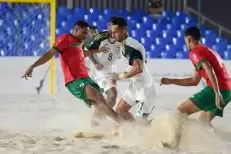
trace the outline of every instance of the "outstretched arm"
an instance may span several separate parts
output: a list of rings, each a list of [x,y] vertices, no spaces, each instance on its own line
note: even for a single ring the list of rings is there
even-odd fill
[[[33,68],[34,68],[38,66],[42,65],[49,61],[57,52],[56,49],[53,48],[51,49],[38,59],[35,63],[30,66]]]
[[[32,77],[32,73],[34,68],[36,67],[44,64],[52,58],[57,52],[58,51],[54,48],[51,49],[47,52],[35,62],[27,69],[22,77],[23,78],[27,79],[27,77]]]
[[[160,82],[161,82],[161,86],[163,84],[172,84],[182,86],[197,86],[199,83],[201,79],[201,75],[200,77],[199,72],[195,71],[194,75],[192,77],[188,78],[180,79],[176,79],[162,78]]]

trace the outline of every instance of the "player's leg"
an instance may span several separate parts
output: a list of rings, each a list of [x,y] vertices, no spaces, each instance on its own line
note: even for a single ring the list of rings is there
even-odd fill
[[[209,87],[205,87],[202,91],[196,94],[192,97],[190,99],[200,110],[205,111],[201,113],[200,119],[208,120],[210,122],[215,118],[213,117],[217,116],[223,117],[223,111],[226,105],[230,102],[231,98],[231,91],[229,90],[220,90],[221,94],[222,94],[223,98],[225,104],[222,107],[224,108],[221,110],[216,107],[216,97],[213,88]]]
[[[155,83],[153,81],[153,83],[143,88],[138,89],[136,92],[136,99],[140,101],[138,101],[137,111],[137,115],[136,122],[137,124],[146,125],[150,124],[150,121],[148,121],[148,117],[152,112],[154,108],[156,103],[157,91]]]
[[[187,100],[176,109],[183,113],[189,115],[190,115],[199,111],[202,111],[189,99]]]
[[[114,107],[114,106],[116,103],[117,94],[117,90],[115,86],[112,87],[105,92],[107,95],[106,100],[108,104],[110,107]]]
[[[89,78],[85,78],[83,79],[79,79],[72,82],[66,85],[70,92],[76,97],[83,100],[90,108],[92,106],[90,105],[94,105],[97,111],[102,112],[110,117],[115,121],[118,123],[120,123],[122,119],[115,113],[113,109],[108,106],[105,99],[101,93],[100,90],[99,86],[93,81]],[[93,104],[91,104],[92,102]]]
[[[93,104],[98,112],[102,112],[111,118],[118,123],[121,123],[121,119],[122,120],[111,107],[107,104],[105,99],[102,94],[101,94],[99,90],[98,90],[92,86],[91,85],[87,85],[85,88],[85,92],[89,100],[93,100],[91,101],[95,104]]]
[[[132,106],[126,102],[123,98],[121,98],[118,105],[116,109],[116,113],[118,113],[124,120],[133,122],[134,120],[135,122],[135,119],[130,111],[129,113],[129,109],[130,110]]]
[[[105,77],[103,78],[98,78],[97,81],[98,85],[99,83],[100,88],[102,88],[105,92],[107,96],[106,97],[106,101],[109,106],[112,107],[114,106],[116,102],[117,92],[116,87],[115,89],[116,85],[116,84]],[[106,116],[100,112],[99,113],[96,109],[95,111],[92,118],[92,126],[97,126],[101,123],[99,122],[106,119]]]
[[[190,115],[199,111],[202,111],[200,118],[200,119],[207,120],[206,122],[210,122],[208,123],[211,124],[211,121],[215,118],[213,117],[218,116],[222,117],[223,115],[223,109],[221,110],[218,109],[215,104],[216,100],[215,99],[215,94],[213,88],[209,87],[205,87],[203,90],[197,93],[191,97],[185,102],[178,107],[178,110],[185,114]],[[225,104],[223,107],[223,108],[230,102],[231,98],[231,91],[229,90],[221,90],[221,93],[223,97]],[[180,136],[177,140],[178,141],[180,140]],[[171,140],[175,140],[177,139],[173,139]]]
[[[210,107],[207,107],[207,112],[205,111],[201,112],[199,119],[203,121],[208,123],[208,124],[212,126],[211,121],[217,116],[223,117],[223,111],[227,104],[230,102],[231,98],[231,91],[229,90],[220,90],[221,94],[222,94],[223,98],[225,104],[222,106],[223,108],[222,110],[218,109],[215,104],[215,94],[213,89],[211,88],[206,88],[209,90],[207,90],[210,95],[211,96],[207,98],[211,99],[208,101],[212,102],[208,105]]]
[[[215,105],[215,97],[214,93],[212,88],[208,87],[205,87],[203,90],[195,94],[182,104],[178,107],[178,110],[188,115],[190,115],[199,111],[208,111],[211,107]],[[214,105],[211,104],[213,104],[214,102]]]
[[[113,87],[106,91],[107,96],[106,97],[106,101],[108,105],[112,108],[115,104],[116,103],[117,91],[115,88],[116,87]],[[95,111],[92,118],[92,126],[99,126],[100,122],[101,121],[106,119],[106,115],[104,114],[103,114],[97,110],[95,110]]]
[[[199,119],[205,123],[208,123],[208,125],[212,126],[211,121],[217,116],[212,113],[207,111],[208,112],[202,111],[200,113]]]
[[[104,77],[99,78],[98,77],[97,82],[99,85],[104,91],[107,96],[106,95],[106,100],[109,106],[112,107],[115,105],[117,96],[116,82],[112,82],[114,81],[110,80],[110,76],[106,75],[106,73],[102,73],[105,75],[103,75]]]
[[[132,120],[132,123],[135,119],[132,114],[132,113],[128,111],[130,110],[132,106],[136,105],[136,100],[134,96],[135,92],[133,87],[133,83],[131,83],[120,100],[118,105],[116,109],[116,111],[123,119],[131,122]]]

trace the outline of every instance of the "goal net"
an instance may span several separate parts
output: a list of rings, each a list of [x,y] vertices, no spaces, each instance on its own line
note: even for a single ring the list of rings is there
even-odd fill
[[[22,55],[26,61],[25,56],[33,58],[34,56],[34,60],[29,62],[31,63],[39,56],[43,55],[47,51],[48,51],[54,41],[55,37],[55,4],[55,0],[0,0],[0,57],[8,57],[8,59],[18,58],[19,60]],[[50,86],[47,87],[50,89],[50,94],[53,95],[54,91],[54,57],[50,64],[50,75],[48,79]],[[41,74],[38,74],[41,79],[44,73],[41,72]],[[21,71],[24,71],[25,68],[20,67]]]
[[[6,3],[2,2],[0,5],[0,45],[1,53],[0,51],[1,56],[40,56],[49,49],[50,45],[50,5],[47,3]]]

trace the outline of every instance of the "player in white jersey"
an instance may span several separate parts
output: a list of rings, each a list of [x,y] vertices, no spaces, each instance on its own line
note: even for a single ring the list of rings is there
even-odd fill
[[[146,67],[146,62],[145,49],[143,45],[136,40],[132,38],[127,36],[127,23],[125,19],[121,17],[117,17],[116,19],[112,20],[112,32],[113,36],[117,41],[122,42],[122,46],[121,51],[125,62],[126,72],[120,74],[114,73],[113,77],[115,81],[116,80],[120,80],[124,79],[129,78],[131,79],[131,83],[128,88],[125,92],[120,101],[115,111],[123,118],[130,121],[135,121],[135,119],[129,111],[134,105],[138,104],[136,116],[136,120],[147,119],[148,115],[152,112],[155,104],[155,100],[157,93],[156,89],[156,85],[153,79],[149,73]]]
[[[95,50],[104,47],[108,49],[108,52],[106,53],[91,55],[93,56],[89,57],[93,63],[95,67],[92,67],[91,70],[93,73],[94,79],[98,84],[104,91],[107,96],[106,99],[107,103],[112,107],[115,105],[117,96],[116,84],[117,83],[111,80],[112,76],[108,74],[117,71],[116,68],[116,59],[117,59],[121,56],[120,49],[121,43],[116,41],[114,38],[112,38],[110,27],[111,26],[111,22],[110,21],[116,17],[112,17],[109,22],[109,31],[101,32],[98,34],[90,41],[85,45],[85,49],[90,50]],[[95,114],[97,118],[93,119],[92,120],[92,126],[96,126],[99,125],[99,120],[105,118],[105,116],[101,115],[99,114],[101,113],[95,113]]]
[[[82,44],[84,44],[88,41],[94,38],[94,35],[95,37],[98,33],[97,27],[95,26],[91,26],[89,27],[90,29],[88,33],[88,37],[86,42],[84,43]],[[86,66],[88,73],[91,79],[92,78],[94,81],[94,77],[91,71],[92,65],[92,63],[90,59],[88,58],[90,57],[85,57],[85,60],[84,58]]]

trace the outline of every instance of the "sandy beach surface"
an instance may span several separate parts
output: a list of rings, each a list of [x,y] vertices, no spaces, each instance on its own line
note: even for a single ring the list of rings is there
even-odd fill
[[[70,95],[66,96],[60,96],[52,97],[44,95],[0,95],[0,154],[142,154],[178,154],[176,153],[185,154],[229,154],[231,149],[231,104],[225,109],[224,118],[216,118],[213,123],[213,128],[207,126],[196,120],[191,120],[197,118],[198,114],[191,116],[183,125],[182,134],[182,138],[178,149],[166,149],[158,145],[161,141],[167,138],[171,135],[171,131],[174,124],[174,116],[170,113],[174,111],[178,105],[184,101],[189,96],[183,95],[170,95],[164,94],[158,96],[156,107],[150,117],[155,119],[153,128],[124,128],[122,137],[113,137],[111,133],[113,123],[109,118],[100,128],[92,129],[90,126],[90,121],[93,109],[89,109],[79,100]],[[100,132],[105,134],[105,138],[101,139],[77,139],[72,136],[77,131]],[[131,110],[135,112],[135,108]]]

